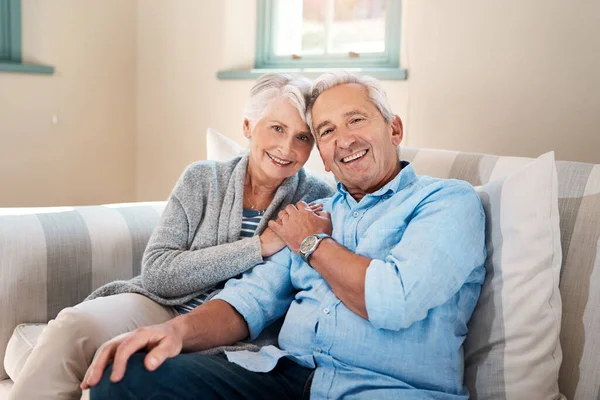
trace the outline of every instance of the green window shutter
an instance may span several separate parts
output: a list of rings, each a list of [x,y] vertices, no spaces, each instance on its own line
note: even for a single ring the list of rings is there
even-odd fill
[[[5,60],[9,59],[10,50],[9,41],[10,36],[9,35],[10,26],[9,15],[9,11],[8,0],[0,0],[0,60]]]
[[[21,63],[21,4],[20,0],[0,0],[0,60]]]

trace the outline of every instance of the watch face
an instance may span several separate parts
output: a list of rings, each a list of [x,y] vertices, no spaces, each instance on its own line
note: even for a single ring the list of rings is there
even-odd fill
[[[300,247],[300,252],[305,253],[309,251],[315,244],[318,238],[314,236],[310,236],[303,240]]]

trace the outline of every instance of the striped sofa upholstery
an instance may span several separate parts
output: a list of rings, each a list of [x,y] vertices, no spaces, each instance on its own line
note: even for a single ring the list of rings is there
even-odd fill
[[[4,360],[6,346],[16,325],[27,322],[40,323],[54,318],[61,309],[79,303],[94,289],[107,282],[119,279],[128,279],[139,274],[143,250],[165,206],[166,202],[98,206],[12,209],[0,209],[0,360]],[[0,366],[0,380],[7,378],[2,362]]]
[[[60,309],[80,302],[95,288],[111,280],[129,278],[139,273],[142,253],[151,232],[164,208],[165,202],[157,203],[37,209],[0,209],[0,336],[0,360],[4,358],[5,347],[16,325],[25,322],[44,322],[56,316]],[[563,302],[561,341],[563,352],[563,362],[559,379],[561,392],[569,399],[600,399],[600,165],[558,161],[559,201],[563,263],[560,288]],[[463,179],[475,185],[486,184],[491,175],[509,174],[532,160],[525,158],[502,157],[445,151],[402,148],[402,158],[413,162],[418,174]],[[0,364],[0,380],[7,377]],[[8,381],[0,382],[0,399],[2,390]]]

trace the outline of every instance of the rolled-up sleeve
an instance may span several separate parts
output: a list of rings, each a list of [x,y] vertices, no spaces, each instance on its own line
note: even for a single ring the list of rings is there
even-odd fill
[[[227,302],[239,312],[247,323],[250,334],[250,339],[253,340],[268,326],[286,313],[294,297],[294,292],[290,276],[291,252],[288,248],[284,249],[244,274],[240,279],[232,279],[228,281],[224,288],[214,299],[219,299]]]
[[[482,284],[485,274],[485,218],[479,197],[472,187],[465,183],[452,183],[432,193],[418,205],[399,242],[383,260],[373,258],[367,270],[365,282],[365,300],[369,321],[378,329],[398,330],[408,328],[415,322],[423,320],[431,309],[445,303],[460,290],[463,285],[470,282]]]

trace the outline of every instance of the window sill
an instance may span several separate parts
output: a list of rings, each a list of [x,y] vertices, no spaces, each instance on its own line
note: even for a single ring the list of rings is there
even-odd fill
[[[223,70],[217,72],[217,78],[221,80],[255,79],[266,73],[274,72],[275,73],[296,73],[304,75],[311,78],[315,78],[323,73],[338,70],[341,68],[282,68],[280,69],[255,69],[233,70]],[[381,80],[407,80],[407,70],[398,68],[342,68],[345,70],[362,74],[369,75]]]
[[[54,73],[54,67],[50,66],[34,64],[26,64],[14,62],[6,61],[0,61],[0,72],[30,73],[35,74],[47,74],[49,75]]]

